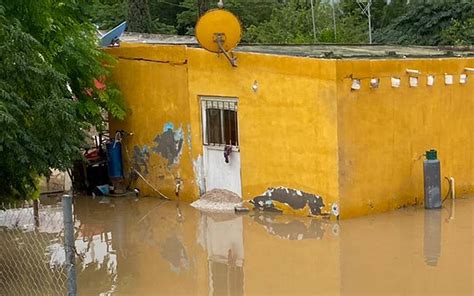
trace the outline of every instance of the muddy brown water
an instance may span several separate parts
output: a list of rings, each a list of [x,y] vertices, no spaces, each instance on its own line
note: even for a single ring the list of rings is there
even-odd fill
[[[336,222],[254,212],[244,215],[202,213],[185,204],[180,205],[182,217],[178,215],[176,204],[151,198],[96,198],[78,197],[75,203],[76,250],[80,257],[77,261],[77,289],[79,295],[405,295],[474,295],[473,198],[456,200],[454,211],[449,199],[442,210],[426,211],[421,208],[407,208],[389,213]],[[0,212],[0,295],[65,295],[64,250],[61,243],[62,209],[53,202],[44,202],[40,210],[39,227],[33,226],[30,209],[19,209]]]

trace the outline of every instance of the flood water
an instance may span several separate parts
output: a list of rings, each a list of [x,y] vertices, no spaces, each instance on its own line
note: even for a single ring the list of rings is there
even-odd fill
[[[426,211],[421,208],[408,208],[389,213],[342,221],[330,221],[250,212],[244,215],[202,213],[183,203],[177,211],[176,203],[152,198],[95,198],[80,197],[75,200],[74,212],[77,260],[77,290],[80,295],[472,295],[474,291],[473,271],[474,245],[473,216],[474,198],[457,200],[454,209],[449,199],[442,210]],[[31,217],[33,209],[20,209],[0,211],[0,295],[63,295],[67,294],[62,241],[62,210],[53,200],[42,204],[36,226]]]

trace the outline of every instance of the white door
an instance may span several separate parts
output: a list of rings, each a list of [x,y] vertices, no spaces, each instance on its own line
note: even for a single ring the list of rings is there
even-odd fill
[[[240,156],[237,108],[237,100],[224,98],[202,98],[202,118],[203,144],[204,172],[206,192],[215,189],[227,189],[241,196]]]

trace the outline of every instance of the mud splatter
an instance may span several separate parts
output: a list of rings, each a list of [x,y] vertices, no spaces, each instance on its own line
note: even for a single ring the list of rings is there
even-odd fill
[[[173,165],[179,163],[180,158],[182,150],[184,139],[184,134],[182,128],[175,129],[172,123],[167,123],[164,125],[163,134],[157,135],[154,141],[157,144],[153,147],[153,151],[159,154],[167,160],[168,167]]]
[[[298,190],[282,187],[277,188],[270,188],[263,194],[254,198],[254,199],[250,201],[256,209],[274,211],[286,213],[290,213],[305,216],[317,216],[322,215],[321,209],[325,206],[320,196]]]

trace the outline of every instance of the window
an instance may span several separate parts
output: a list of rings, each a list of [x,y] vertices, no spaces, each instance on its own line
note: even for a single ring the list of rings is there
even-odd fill
[[[207,100],[203,100],[203,113],[205,116],[204,141],[204,145],[212,145],[221,146],[227,145],[238,146],[238,136],[237,101]]]

